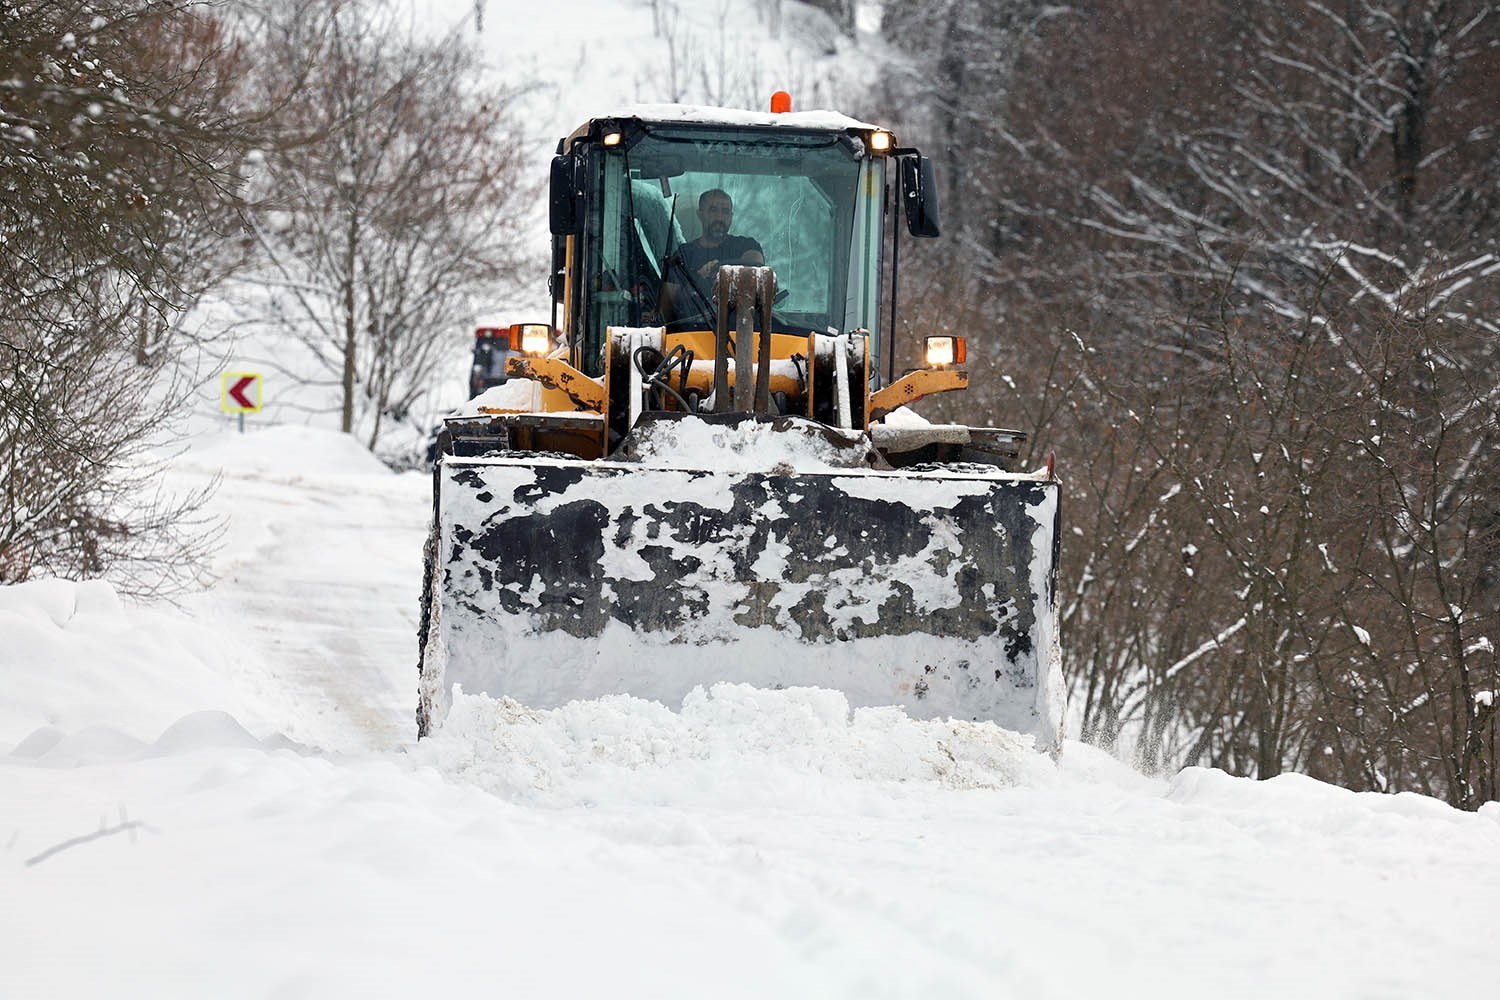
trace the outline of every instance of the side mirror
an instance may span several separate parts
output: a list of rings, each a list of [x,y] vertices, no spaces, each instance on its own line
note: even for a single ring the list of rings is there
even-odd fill
[[[557,155],[552,162],[550,180],[549,205],[550,230],[553,235],[564,236],[576,234],[578,230],[578,193],[576,189],[576,159],[570,155]]]
[[[916,155],[900,158],[901,193],[909,232],[913,237],[926,238],[940,236],[937,187],[932,162],[925,156]]]

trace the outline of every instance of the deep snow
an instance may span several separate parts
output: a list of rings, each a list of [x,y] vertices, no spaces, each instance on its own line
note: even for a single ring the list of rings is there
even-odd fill
[[[1020,997],[1444,997],[1485,993],[1496,963],[1495,901],[1500,898],[1500,803],[1467,815],[1423,796],[1356,794],[1290,774],[1260,784],[1202,768],[1148,780],[1091,748],[1070,742],[1056,764],[998,728],[912,721],[894,710],[851,713],[836,692],[713,687],[670,707],[619,697],[539,711],[509,702],[462,695],[438,739],[414,743],[415,627],[430,483],[422,474],[392,474],[347,438],[301,423],[297,409],[250,419],[246,435],[217,414],[218,384],[207,386],[191,449],[172,464],[170,484],[187,489],[224,476],[213,507],[228,519],[214,586],[171,605],[127,606],[105,582],[38,581],[0,590],[0,997]],[[546,8],[487,0],[487,33],[497,53],[571,68],[583,84],[564,90],[538,131],[558,135],[597,104],[651,99],[627,59],[661,56],[645,1],[588,0]],[[430,0],[443,18],[472,10],[471,0]]]
[[[1500,803],[1468,815],[1421,796],[1356,794],[1291,774],[1261,784],[1199,768],[1154,781],[1073,742],[1055,764],[996,727],[912,721],[895,710],[851,712],[836,692],[715,687],[670,707],[617,696],[538,712],[512,702],[462,695],[438,739],[413,743],[415,609],[428,480],[388,472],[344,436],[304,428],[274,428],[202,442],[173,467],[184,486],[224,471],[217,507],[230,518],[216,586],[176,607],[124,607],[107,584],[42,581],[0,589],[0,943],[0,997],[650,996],[969,997],[1441,997],[1470,992],[1492,975],[1494,901],[1500,898]]]

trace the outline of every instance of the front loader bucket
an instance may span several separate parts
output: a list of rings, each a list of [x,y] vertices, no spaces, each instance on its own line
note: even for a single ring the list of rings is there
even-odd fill
[[[526,455],[510,457],[445,458],[438,469],[431,608],[423,644],[421,729],[439,724],[453,685],[540,708],[621,693],[677,705],[694,686],[730,680],[765,687],[816,686],[844,691],[852,706],[900,705],[913,717],[983,720],[1035,737],[1042,750],[1058,746],[1062,706],[1054,611],[1057,483],[972,465],[931,471],[711,471]]]

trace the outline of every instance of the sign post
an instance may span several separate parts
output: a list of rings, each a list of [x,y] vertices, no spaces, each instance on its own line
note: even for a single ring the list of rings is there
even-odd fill
[[[223,376],[221,388],[221,408],[224,412],[238,414],[239,432],[244,433],[244,414],[248,412],[255,413],[262,409],[262,381],[260,373],[226,372]]]

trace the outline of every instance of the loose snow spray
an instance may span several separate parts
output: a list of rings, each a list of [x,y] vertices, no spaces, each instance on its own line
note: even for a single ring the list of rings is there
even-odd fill
[[[1055,765],[1034,749],[1034,741],[991,724],[946,720],[913,720],[898,708],[851,708],[839,692],[813,688],[773,690],[723,683],[690,691],[677,712],[660,703],[621,695],[570,703],[553,710],[534,710],[511,700],[456,694],[448,719],[435,737],[420,742],[413,752],[419,760],[512,800],[557,807],[647,801],[670,792],[680,805],[685,788],[704,806],[755,805],[820,811],[827,795],[844,795],[861,783],[882,788],[905,784],[968,790],[1044,785],[1055,779]]]

